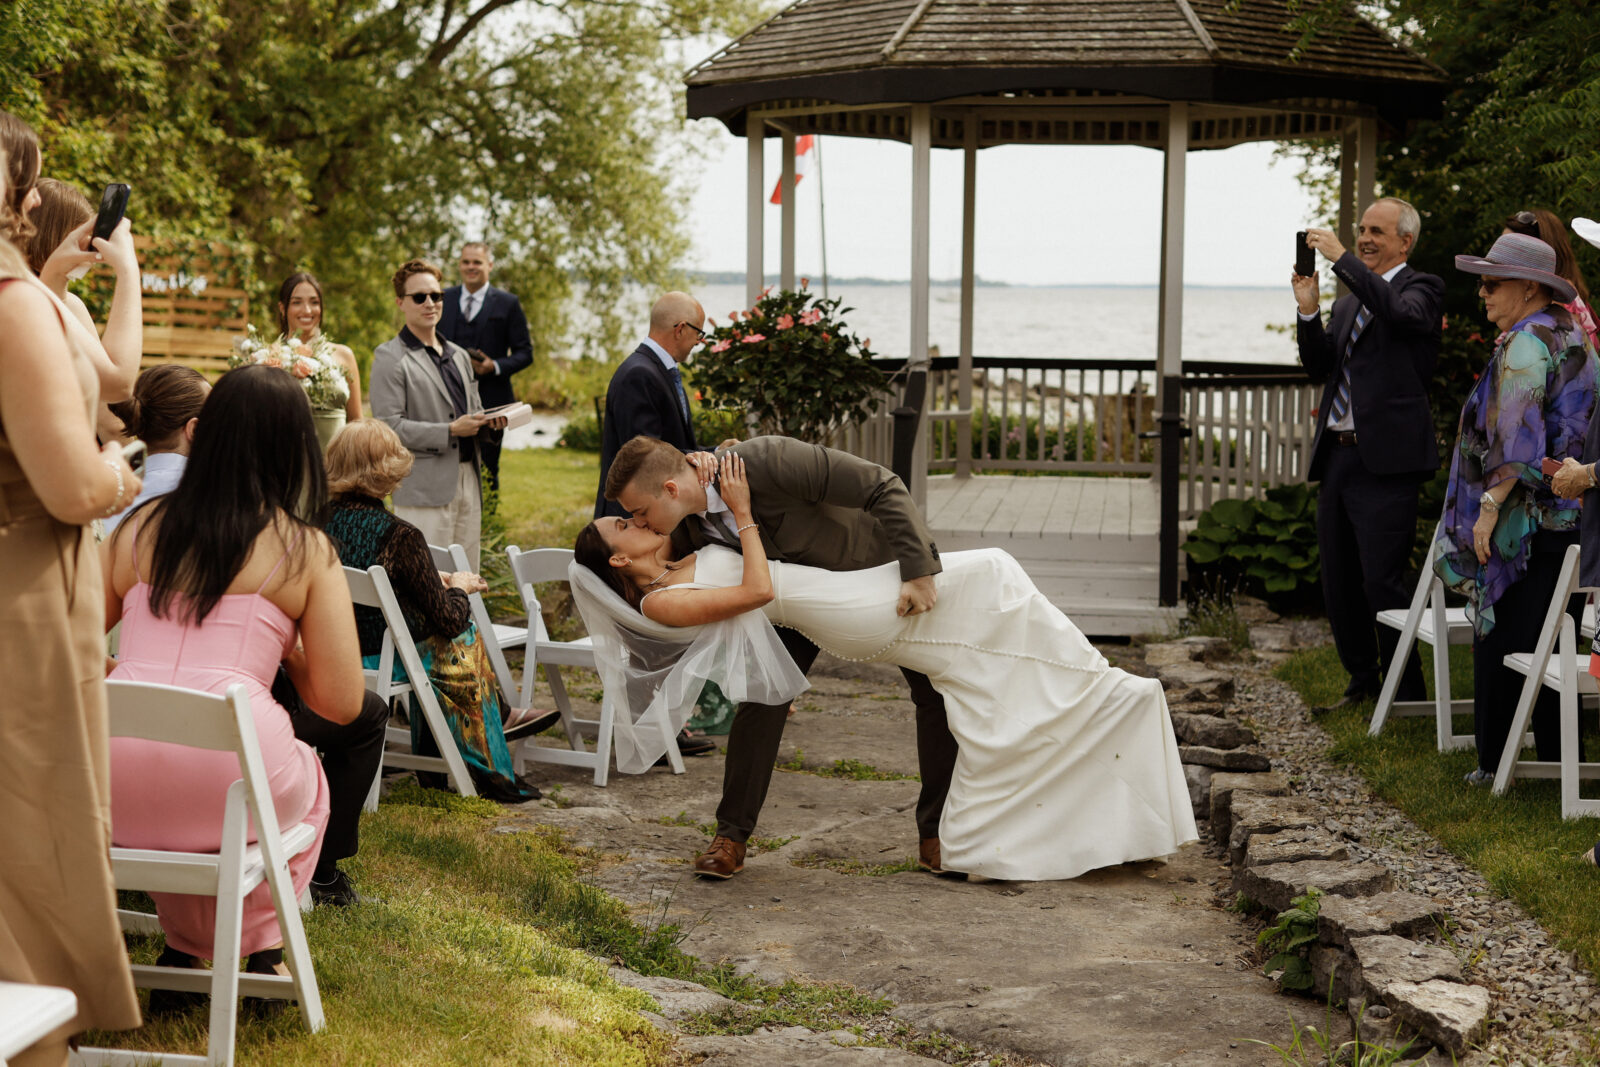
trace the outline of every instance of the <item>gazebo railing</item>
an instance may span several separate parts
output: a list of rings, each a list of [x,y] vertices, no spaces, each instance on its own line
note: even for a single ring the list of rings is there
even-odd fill
[[[929,473],[976,471],[1147,476],[1156,473],[1158,418],[1155,361],[1110,361],[1033,357],[973,357],[972,364],[970,440],[967,465],[960,464],[961,416],[958,358],[940,357],[931,360],[927,400]],[[1255,496],[1276,485],[1306,478],[1319,391],[1296,366],[1272,364],[1188,361],[1181,379],[1178,415],[1190,432],[1179,454],[1181,515],[1191,518],[1221,498]],[[893,446],[892,403],[878,413],[836,435],[834,446],[890,466]],[[898,381],[905,359],[879,359],[874,362]]]

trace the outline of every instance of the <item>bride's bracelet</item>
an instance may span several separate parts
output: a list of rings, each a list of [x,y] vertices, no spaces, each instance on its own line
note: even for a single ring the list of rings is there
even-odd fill
[[[737,527],[736,534],[741,534],[745,530],[755,528],[759,525],[753,521],[751,522]]]

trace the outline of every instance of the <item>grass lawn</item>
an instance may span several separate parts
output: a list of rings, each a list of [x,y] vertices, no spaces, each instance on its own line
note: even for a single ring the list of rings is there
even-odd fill
[[[1561,820],[1557,780],[1518,780],[1503,798],[1465,784],[1462,777],[1477,764],[1473,750],[1444,753],[1436,751],[1433,718],[1391,718],[1380,738],[1370,738],[1366,732],[1372,709],[1370,703],[1361,708],[1332,713],[1319,720],[1332,739],[1330,756],[1357,769],[1380,796],[1397,806],[1450,850],[1480,871],[1497,891],[1518,902],[1556,937],[1562,947],[1577,952],[1591,972],[1600,973],[1600,873],[1575,858],[1600,837],[1600,820]],[[1332,703],[1343,693],[1347,678],[1331,645],[1299,652],[1275,671],[1278,677],[1293,686],[1309,706]],[[1454,698],[1471,698],[1472,656],[1469,646],[1452,648],[1451,679]],[[1456,732],[1470,732],[1470,717],[1457,717]]]
[[[364,816],[360,854],[345,864],[370,902],[344,909],[319,908],[305,918],[328,1022],[322,1033],[308,1034],[293,1007],[270,1022],[241,1018],[238,1046],[240,1063],[305,1064],[657,1064],[667,1062],[669,1040],[638,1014],[655,1005],[647,995],[611,982],[600,959],[616,958],[641,971],[691,977],[700,965],[677,950],[675,928],[646,930],[633,923],[622,904],[577,879],[592,857],[568,846],[554,833],[495,833],[501,808],[491,801],[423,790],[408,782],[390,793],[376,814]],[[93,1034],[85,1043],[204,1054],[207,1009],[148,1024],[138,1032]],[[134,962],[155,962],[161,938],[135,939]]]
[[[552,448],[508,450],[501,454],[501,515],[505,524],[505,543],[527,549],[542,547],[571,547],[578,532],[591,520],[599,473],[599,454]]]

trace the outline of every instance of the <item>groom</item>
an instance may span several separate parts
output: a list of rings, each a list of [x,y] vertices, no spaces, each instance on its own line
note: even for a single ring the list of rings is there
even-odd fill
[[[901,480],[888,469],[845,453],[783,437],[765,436],[732,447],[744,461],[761,540],[769,558],[839,571],[862,570],[898,560],[902,581],[898,610],[903,616],[932,610],[937,597],[932,576],[942,570],[930,531]],[[680,555],[714,542],[738,550],[739,540],[729,511],[713,486],[702,486],[693,466],[678,449],[659,440],[641,436],[626,442],[614,459],[605,483],[605,496],[630,511],[635,524],[670,536]],[[724,880],[742,870],[746,849],[768,789],[786,720],[786,706],[744,703],[738,708],[730,734],[717,833],[709,849],[695,858],[695,873]],[[922,786],[916,811],[922,868],[941,875],[938,827],[958,748],[947,724],[943,700],[925,675],[903,669],[916,709],[918,752]],[[779,626],[777,633],[801,672],[808,671],[820,650],[800,632]]]

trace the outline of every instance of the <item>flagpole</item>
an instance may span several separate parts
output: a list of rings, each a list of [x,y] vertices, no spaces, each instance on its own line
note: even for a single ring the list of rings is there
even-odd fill
[[[819,226],[821,246],[822,276],[823,295],[826,300],[829,295],[829,280],[827,263],[824,190],[821,152],[822,136],[817,134],[813,143],[813,150],[816,157],[817,185],[819,197]]]

